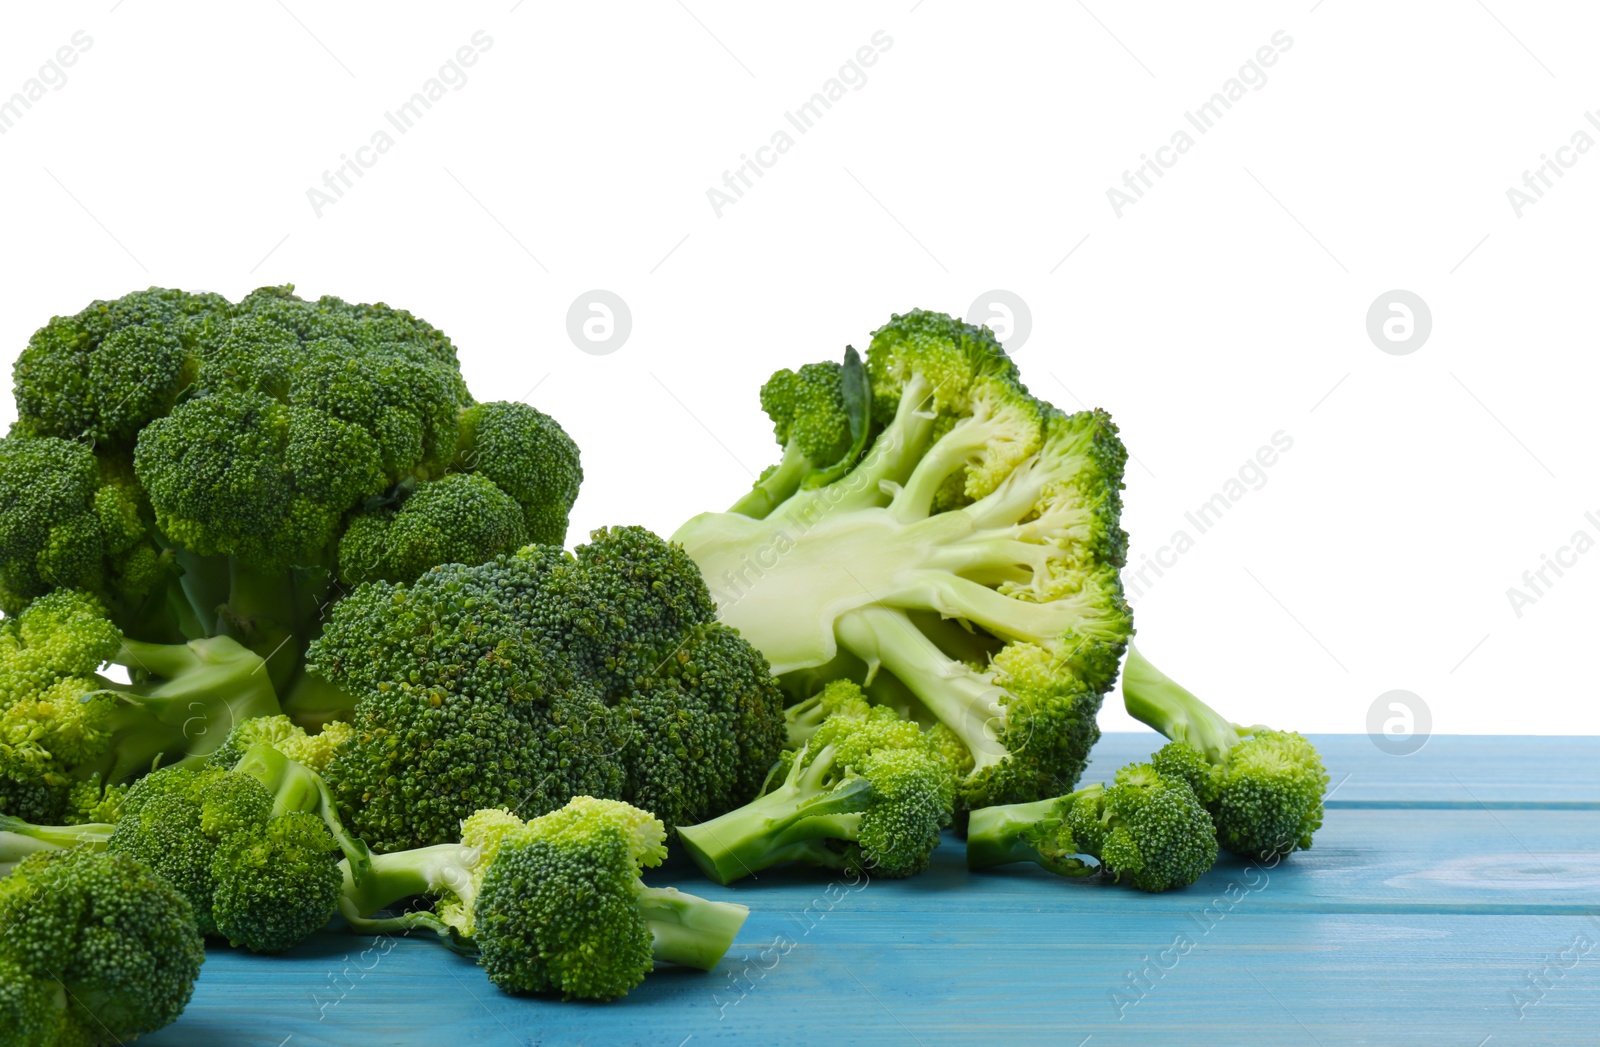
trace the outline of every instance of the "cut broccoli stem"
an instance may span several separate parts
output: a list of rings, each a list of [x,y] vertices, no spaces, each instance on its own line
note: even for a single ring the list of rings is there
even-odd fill
[[[119,699],[109,721],[111,741],[104,757],[81,767],[78,774],[85,778],[98,771],[106,782],[119,782],[139,772],[148,771],[158,758],[166,765],[198,766],[223,742],[234,725],[246,719],[279,713],[277,698],[260,658],[229,637],[215,637],[182,644],[154,644],[126,638],[113,661],[136,674],[134,684],[107,683],[104,689]],[[141,681],[146,674],[155,679]]]
[[[349,860],[340,863],[346,881],[340,902],[340,913],[354,929],[374,933],[397,933],[422,927],[447,935],[449,928],[431,912],[418,910],[391,917],[378,917],[374,915],[409,898],[425,895],[437,896],[448,892],[460,897],[469,911],[474,901],[472,874],[479,857],[478,849],[458,844],[441,844],[423,848],[371,856],[367,874],[357,883]]]
[[[1030,803],[988,807],[972,812],[969,820],[967,842],[967,863],[970,870],[1015,863],[1036,863],[1064,875],[1092,875],[1097,869],[1083,862],[1063,863],[1059,856],[1044,854],[1037,845],[1040,834],[1053,835],[1065,820],[1066,812],[1077,798],[1103,794],[1105,786],[1097,784],[1064,797],[1050,798]]]
[[[699,825],[678,828],[679,837],[695,861],[713,880],[725,885],[774,865],[797,860],[832,866],[834,860],[824,841],[831,839],[851,839],[859,825],[859,815],[869,804],[873,788],[865,778],[853,777],[831,787],[824,784],[836,769],[834,748],[828,745],[806,766],[795,761],[778,787],[746,805]],[[839,821],[836,816],[853,816]]]
[[[273,817],[290,812],[313,813],[321,818],[347,861],[355,881],[362,882],[370,869],[372,857],[366,844],[349,833],[340,820],[331,792],[321,776],[289,758],[268,743],[257,743],[234,765],[233,771],[250,775],[262,783],[274,797]]]
[[[841,643],[869,665],[869,679],[880,667],[887,670],[917,697],[927,710],[961,739],[973,756],[975,771],[1000,763],[1007,754],[998,740],[1006,712],[999,701],[1004,692],[993,683],[992,675],[950,658],[902,612],[882,607],[866,607],[851,612],[839,620],[837,631]]]
[[[1130,715],[1159,732],[1171,741],[1183,742],[1200,751],[1214,764],[1223,764],[1230,748],[1241,739],[1239,728],[1154,666],[1130,643],[1122,680],[1126,710]]]
[[[741,904],[714,901],[683,893],[674,888],[642,887],[638,893],[639,907],[652,935],[652,952],[656,960],[706,970],[712,970],[729,949],[748,915],[749,908]]]

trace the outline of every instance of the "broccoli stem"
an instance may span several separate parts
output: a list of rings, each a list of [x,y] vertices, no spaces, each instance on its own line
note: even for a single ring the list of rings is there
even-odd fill
[[[320,633],[322,611],[332,586],[332,574],[320,567],[299,567],[266,572],[234,559],[230,563],[229,593],[226,605],[219,609],[220,622],[226,632],[257,653],[266,663],[274,687],[279,694],[291,695],[302,673],[307,645]]]
[[[106,823],[90,823],[67,826],[51,826],[35,825],[13,817],[0,815],[0,878],[8,875],[20,861],[34,853],[84,846],[97,850],[104,850],[114,825]]]
[[[728,511],[757,519],[764,519],[779,505],[794,495],[800,488],[801,483],[815,466],[792,440],[786,447],[779,465],[756,482],[752,489],[733,504]]]
[[[104,757],[78,769],[82,778],[98,771],[106,782],[114,783],[149,769],[159,757],[166,764],[197,766],[225,741],[230,729],[241,720],[280,713],[276,695],[259,657],[228,637],[214,637],[183,644],[155,644],[126,638],[113,662],[130,670],[136,682],[128,685],[106,681],[104,689],[119,698],[110,720],[111,742]]]
[[[474,900],[471,896],[472,871],[478,860],[478,849],[458,844],[442,844],[428,847],[371,856],[367,873],[358,884],[349,860],[340,863],[345,879],[339,905],[341,914],[353,928],[374,933],[394,933],[424,927],[445,934],[448,928],[431,913],[424,911],[409,912],[396,917],[374,918],[375,914],[411,897],[455,894],[469,911]]]
[[[967,864],[969,869],[981,869],[997,865],[1025,862],[1039,864],[1058,872],[1076,873],[1078,869],[1064,869],[1057,857],[1043,854],[1035,843],[1041,834],[1054,834],[1064,820],[1065,811],[1080,797],[1103,791],[1103,786],[1097,785],[1066,796],[1019,804],[994,806],[973,811],[969,821],[967,843]],[[1094,871],[1085,865],[1081,871],[1086,875]]]
[[[321,776],[289,758],[268,743],[256,743],[232,768],[234,772],[247,774],[261,782],[274,796],[274,818],[288,812],[312,813],[320,816],[345,857],[354,880],[359,883],[365,879],[371,867],[372,857],[366,844],[350,835],[339,818],[331,792]]]
[[[639,909],[644,916],[653,938],[652,951],[656,961],[678,964],[704,970],[712,970],[729,949],[748,915],[748,907],[740,904],[713,901],[679,891],[675,888],[653,888],[641,886],[638,895]]]
[[[1134,646],[1130,643],[1122,680],[1125,708],[1131,716],[1156,730],[1171,741],[1183,742],[1202,752],[1212,764],[1223,764],[1230,748],[1239,741],[1241,736],[1238,728],[1197,697],[1153,666]]]
[[[841,643],[868,663],[870,677],[880,666],[894,675],[937,719],[958,736],[973,756],[975,772],[1001,762],[1007,754],[998,741],[1006,712],[1000,701],[1003,691],[993,683],[991,676],[949,657],[902,612],[880,607],[859,608],[840,619],[837,629]]]
[[[783,862],[800,861],[833,867],[836,861],[824,842],[831,839],[852,840],[859,827],[859,813],[865,810],[871,795],[871,783],[854,776],[835,784],[828,783],[836,772],[833,748],[829,746],[803,767],[797,758],[778,788],[737,809],[698,825],[678,827],[678,834],[694,861],[709,877],[724,885]]]

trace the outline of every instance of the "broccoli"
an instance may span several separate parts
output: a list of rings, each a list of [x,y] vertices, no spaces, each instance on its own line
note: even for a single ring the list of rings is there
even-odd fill
[[[967,842],[967,866],[975,870],[1013,862],[1032,862],[1061,876],[1107,875],[1120,882],[1125,875],[1139,890],[1158,892],[1190,885],[1213,866],[1218,854],[1215,826],[1185,779],[1164,775],[1148,762],[1120,768],[1110,786],[1097,784],[1060,798],[974,810],[970,817]],[[1083,857],[1093,858],[1097,865],[1090,865]]]
[[[320,775],[324,772],[335,753],[353,737],[353,728],[346,722],[334,721],[327,724],[317,733],[312,735],[285,715],[255,717],[236,724],[221,745],[211,753],[206,762],[207,767],[225,770],[233,769],[251,747],[259,743],[272,747],[292,761]]]
[[[250,747],[232,769],[171,767],[160,769],[134,783],[104,844],[109,851],[138,859],[174,884],[191,902],[200,931],[257,952],[278,952],[291,947],[327,924],[336,913],[343,882],[339,861],[341,851],[356,877],[363,876],[371,857],[364,844],[346,834],[333,809],[331,796],[319,777],[263,742]]]
[[[582,473],[576,447],[554,420],[524,404],[473,402],[449,338],[411,314],[382,305],[352,305],[330,296],[308,303],[284,288],[261,288],[234,305],[214,295],[152,289],[51,320],[30,342],[15,365],[19,421],[0,446],[0,609],[13,615],[29,600],[64,586],[94,592],[129,638],[161,644],[228,635],[262,656],[286,711],[310,725],[350,712],[329,703],[336,696],[303,676],[304,649],[320,628],[325,606],[350,587],[373,578],[408,581],[435,563],[484,561],[533,541],[561,542]]]
[[[1122,684],[1127,712],[1172,741],[1151,759],[1158,769],[1186,780],[1208,808],[1216,824],[1220,843],[1229,851],[1251,859],[1272,860],[1311,846],[1313,834],[1321,827],[1329,777],[1315,747],[1299,733],[1233,724],[1151,664],[1138,650],[1130,647]]]
[[[1125,450],[1108,415],[1098,409],[1069,415],[1030,395],[991,331],[919,309],[893,319],[873,335],[863,376],[849,353],[843,367],[774,374],[762,394],[785,448],[784,461],[728,512],[703,514],[685,523],[675,535],[715,589],[723,619],[762,652],[795,696],[805,698],[818,682],[847,677],[861,681],[876,700],[942,726],[946,745],[969,769],[960,795],[964,807],[1032,800],[1065,792],[1077,782],[1098,733],[1095,721],[1103,693],[1112,685],[1132,624],[1118,572],[1127,548],[1119,522]],[[857,454],[858,425],[870,424],[871,438]],[[870,420],[855,405],[870,402]]]
[[[8,815],[0,815],[0,878],[9,875],[21,861],[36,853],[83,846],[103,850],[114,827],[112,823],[86,823],[67,825],[36,825]]]
[[[787,752],[774,774],[775,784],[751,803],[701,824],[680,827],[677,834],[707,876],[724,885],[777,864],[794,861],[825,868],[864,871],[890,878],[904,878],[926,869],[943,827],[951,824],[957,779],[955,769],[918,726],[881,707],[870,706],[854,685],[838,680],[825,693],[829,713],[799,750]]]
[[[783,743],[782,699],[764,660],[732,630],[714,622],[714,607],[696,565],[678,549],[640,527],[596,531],[575,553],[537,544],[480,566],[449,565],[432,569],[413,584],[367,583],[336,604],[324,633],[311,647],[312,672],[352,696],[354,736],[332,758],[325,773],[351,829],[381,852],[453,841],[462,819],[480,809],[505,806],[528,816],[545,813],[582,794],[620,798],[658,813],[668,825],[687,824],[721,812],[754,796]]]
[[[190,904],[179,891],[133,859],[80,847],[37,854],[23,860],[0,884],[0,999],[0,1043],[8,1047],[79,1047],[120,1044],[173,1023],[187,1005],[205,955]]]
[[[503,809],[475,812],[461,826],[461,842],[374,856],[370,873],[358,885],[348,873],[340,910],[355,929],[392,934],[423,926],[476,950],[491,982],[511,993],[560,992],[565,998],[608,999],[622,996],[642,981],[657,960],[710,970],[723,958],[749,913],[744,905],[711,901],[670,888],[649,888],[640,881],[641,868],[657,866],[666,855],[664,824],[652,815],[620,801],[578,796],[557,810],[525,822]],[[378,918],[375,914],[417,894],[432,896],[436,909]]]
[[[176,645],[149,644],[122,636],[93,595],[63,588],[34,600],[17,616],[0,621],[0,812],[35,822],[108,820],[127,780],[150,769],[155,761],[190,766],[203,762],[236,722],[280,711],[261,659],[230,638],[220,636]],[[104,662],[126,667],[133,682],[114,682],[95,673]]]

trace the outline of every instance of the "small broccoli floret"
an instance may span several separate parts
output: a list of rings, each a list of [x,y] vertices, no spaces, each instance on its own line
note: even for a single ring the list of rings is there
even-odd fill
[[[1238,855],[1263,860],[1280,858],[1297,849],[1308,849],[1323,820],[1323,802],[1330,778],[1315,747],[1299,733],[1234,725],[1155,667],[1131,646],[1122,684],[1127,712],[1173,741],[1152,758],[1158,769],[1184,777],[1201,797],[1215,821],[1221,846]]]
[[[353,829],[380,852],[452,841],[461,820],[477,810],[507,805],[524,814],[548,812],[576,795],[613,796],[652,806],[668,825],[686,824],[728,809],[754,794],[783,745],[782,702],[764,659],[732,631],[714,621],[714,607],[696,566],[679,550],[640,527],[598,531],[573,554],[537,544],[486,565],[437,567],[411,585],[369,582],[339,602],[312,652],[315,674],[352,696],[354,737],[330,762],[327,776]]]
[[[943,728],[942,745],[961,749],[963,807],[1032,800],[1061,793],[1075,785],[1099,732],[1095,723],[1102,695],[1113,684],[1132,624],[1118,573],[1127,549],[1119,517],[1126,452],[1108,415],[1098,410],[1067,414],[1030,395],[991,331],[919,309],[893,319],[873,335],[859,392],[850,393],[850,357],[832,394],[824,395],[823,371],[778,372],[762,394],[787,448],[785,461],[729,512],[704,514],[685,523],[674,537],[698,563],[713,587],[724,619],[765,655],[790,691],[802,697],[830,678],[853,678],[876,701]],[[809,441],[840,448],[858,395],[871,403],[870,437],[859,454],[851,443],[839,470],[809,471]]]
[[[794,861],[826,868],[860,870],[890,878],[904,878],[926,869],[942,828],[951,823],[956,782],[955,771],[916,724],[901,719],[892,712],[836,690],[827,699],[835,708],[800,750],[785,754],[777,783],[756,800],[707,822],[678,828],[679,836],[702,871],[724,885],[774,865]]]
[[[333,810],[331,796],[315,773],[292,762],[264,742],[250,748],[232,770],[175,768],[161,769],[135,783],[105,844],[109,851],[138,858],[176,886],[192,903],[200,930],[256,952],[277,952],[291,947],[328,923],[336,911],[343,881],[338,862],[341,850],[357,876],[363,875],[370,857],[363,844],[348,837]]]
[[[455,473],[429,483],[408,487],[403,501],[397,506],[384,506],[354,517],[339,543],[339,573],[341,581],[352,586],[368,580],[412,581],[432,566],[443,563],[482,563],[527,544],[527,531],[522,508],[498,486],[477,474]]]
[[[188,1003],[205,954],[189,902],[175,888],[130,857],[76,848],[31,855],[0,883],[0,1007],[0,1043],[31,1047],[72,1047],[119,1044],[173,1023]]]
[[[207,760],[206,767],[231,770],[255,744],[268,744],[293,762],[319,774],[324,771],[335,753],[352,738],[353,728],[347,723],[338,720],[328,723],[317,733],[309,733],[285,715],[256,717],[236,724],[225,741]]]
[[[528,542],[559,546],[565,543],[570,510],[575,502],[583,475],[577,446],[555,419],[521,402],[497,401],[476,405],[464,411],[460,419],[460,440],[456,468],[490,480],[522,506]]]
[[[165,414],[194,381],[203,355],[214,342],[231,308],[220,296],[153,288],[112,301],[97,301],[73,317],[57,316],[34,335],[15,363],[14,377],[20,432],[76,440],[90,440],[113,451],[128,451],[143,425]]]
[[[30,603],[19,616],[0,621],[0,812],[40,823],[103,817],[116,804],[118,785],[162,762],[190,766],[202,763],[236,721],[278,713],[278,705],[260,658],[224,636],[180,645],[159,645],[124,639],[92,595],[60,589]],[[94,670],[106,662],[127,667],[133,682],[125,684],[100,677]]]
[[[871,405],[865,372],[857,350],[848,346],[843,364],[824,362],[803,365],[797,372],[785,369],[774,373],[761,390],[761,406],[773,422],[777,440],[784,453],[780,462],[764,473],[750,492],[729,510],[760,519],[800,489],[817,487],[836,479],[855,464],[869,435]]]
[[[1110,786],[1095,785],[1061,798],[973,810],[968,827],[967,856],[969,868],[978,869],[1015,862],[1032,862],[1061,876],[1107,875],[1120,882],[1125,876],[1135,887],[1152,893],[1190,885],[1213,866],[1217,856],[1216,829],[1203,806],[1183,778],[1165,776],[1149,763],[1121,768]]]
[[[491,982],[514,993],[560,992],[566,999],[613,999],[636,987],[658,961],[710,970],[722,959],[748,914],[746,906],[707,900],[669,888],[649,888],[639,879],[642,869],[658,865],[666,855],[664,825],[652,815],[622,802],[577,796],[560,809],[525,823],[505,810],[478,811],[461,826],[462,842],[375,856],[370,874],[359,885],[348,876],[341,908],[348,921],[359,930],[396,932],[424,925],[475,947]],[[415,894],[432,896],[438,913],[418,912],[383,919],[374,914]]]

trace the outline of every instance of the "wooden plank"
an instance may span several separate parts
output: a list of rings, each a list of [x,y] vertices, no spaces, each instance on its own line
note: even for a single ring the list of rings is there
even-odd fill
[[[1600,738],[1584,737],[1436,735],[1414,754],[1400,758],[1381,751],[1366,735],[1315,735],[1310,738],[1319,747],[1335,788],[1327,806],[1336,808],[1388,806],[1512,810],[1534,807],[1600,809]],[[1084,783],[1109,778],[1119,766],[1146,758],[1165,741],[1152,731],[1107,733],[1095,749]]]
[[[788,915],[768,911],[753,916],[731,962],[718,972],[661,971],[623,1000],[601,1005],[504,996],[468,961],[422,941],[400,941],[391,949],[326,937],[286,958],[258,959],[212,954],[198,995],[179,1024],[139,1041],[155,1047],[201,1044],[258,1044],[305,1047],[363,1044],[625,1044],[778,1043],[892,1044],[1033,1043],[1067,1045],[1396,1045],[1593,1045],[1600,1000],[1600,946],[1600,928],[1593,919],[1545,919],[1488,915],[1240,914],[1206,933],[1167,914],[1141,913],[1100,920],[1015,912],[959,921],[928,912],[872,913],[842,909],[808,932]]]

